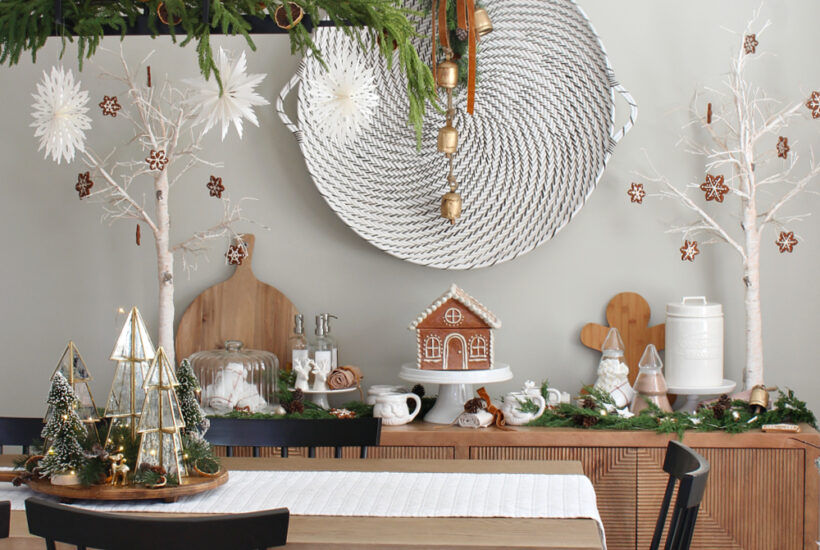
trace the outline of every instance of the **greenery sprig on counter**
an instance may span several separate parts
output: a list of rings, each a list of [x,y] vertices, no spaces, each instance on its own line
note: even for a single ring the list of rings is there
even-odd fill
[[[587,387],[589,394],[585,396],[584,405],[562,404],[554,409],[547,409],[543,415],[532,421],[527,425],[546,427],[584,427],[592,429],[627,430],[650,430],[659,433],[676,433],[681,439],[686,430],[705,431],[725,431],[729,433],[739,433],[761,428],[765,424],[788,423],[806,423],[816,428],[816,418],[803,401],[797,399],[792,390],[781,392],[772,409],[755,415],[747,401],[739,400],[730,401],[725,407],[722,403],[702,407],[694,413],[676,412],[667,413],[652,405],[632,417],[620,415],[602,393]]]
[[[220,76],[216,66],[210,41],[211,33],[243,36],[252,50],[257,50],[250,33],[251,26],[245,16],[274,19],[276,8],[282,6],[282,0],[211,0],[208,21],[202,22],[202,0],[85,0],[62,3],[62,34],[63,46],[77,38],[80,68],[85,58],[90,58],[97,50],[107,28],[113,28],[124,37],[140,16],[147,15],[147,26],[153,38],[159,34],[160,12],[165,20],[177,24],[168,25],[172,41],[182,36],[181,47],[195,40],[199,67],[206,80],[213,72],[218,81]],[[409,121],[414,127],[419,140],[427,100],[437,107],[438,99],[434,79],[429,67],[419,57],[412,40],[418,36],[411,18],[421,14],[402,8],[400,0],[293,0],[315,22],[319,22],[320,9],[345,33],[366,48],[377,48],[392,69],[395,45],[399,67],[406,77],[409,103]],[[16,64],[23,52],[30,51],[33,59],[56,28],[54,0],[3,0],[0,4],[0,64]],[[322,61],[322,54],[303,25],[297,23],[289,32],[292,53],[312,54]],[[283,9],[289,19],[291,10]]]

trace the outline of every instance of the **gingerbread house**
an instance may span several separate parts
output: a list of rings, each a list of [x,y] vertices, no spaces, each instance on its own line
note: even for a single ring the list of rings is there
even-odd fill
[[[450,289],[434,302],[408,328],[416,331],[418,344],[417,359],[417,368],[429,370],[472,370],[489,369],[493,367],[494,349],[493,329],[500,328],[501,324],[497,317],[483,305],[453,283]]]

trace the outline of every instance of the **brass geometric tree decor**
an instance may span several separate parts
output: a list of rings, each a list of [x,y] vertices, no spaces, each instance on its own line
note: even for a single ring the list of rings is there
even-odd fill
[[[111,438],[112,430],[119,426],[127,426],[130,430],[131,439],[136,441],[138,422],[145,398],[144,385],[151,361],[155,359],[156,354],[144,322],[137,308],[133,307],[128,316],[110,358],[113,361],[117,361],[116,371],[106,406],[105,417],[111,419],[107,439]]]
[[[89,433],[94,439],[99,440],[97,432],[97,423],[100,419],[98,415],[97,408],[88,382],[93,379],[77,347],[73,341],[69,341],[51,377],[52,381],[57,373],[61,373],[72,387],[77,398],[77,405],[76,412],[86,427]],[[45,419],[47,423],[53,412],[53,407],[49,406]]]
[[[179,384],[174,371],[165,353],[163,347],[159,347],[144,382],[145,394],[144,404],[140,418],[138,432],[142,436],[136,465],[140,467],[144,464],[163,467],[168,475],[175,475],[181,478],[188,474],[182,464],[183,452],[180,431],[185,425],[175,389]]]

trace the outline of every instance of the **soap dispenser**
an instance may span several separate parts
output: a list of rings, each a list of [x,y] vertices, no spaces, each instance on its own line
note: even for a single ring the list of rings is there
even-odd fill
[[[294,323],[293,334],[289,337],[288,341],[287,370],[290,371],[295,363],[306,365],[309,358],[309,352],[307,340],[304,334],[304,320],[302,314],[296,314],[294,317]]]
[[[332,369],[336,369],[338,366],[338,340],[329,334],[331,333],[330,318],[337,319],[339,317],[328,313],[322,314],[324,327],[325,338],[331,351],[331,363]]]

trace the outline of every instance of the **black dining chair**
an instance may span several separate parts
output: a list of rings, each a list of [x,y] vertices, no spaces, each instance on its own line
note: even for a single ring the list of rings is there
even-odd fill
[[[9,537],[10,529],[10,501],[0,501],[0,539]]]
[[[30,445],[36,440],[40,439],[41,432],[44,426],[43,419],[39,417],[0,417],[0,454],[2,454],[4,446],[21,446],[23,449],[23,454],[28,454],[30,449]]]
[[[708,461],[692,449],[676,441],[669,441],[662,470],[670,474],[651,544],[650,550],[658,550],[672,497],[676,483],[679,487],[671,520],[664,547],[665,550],[689,550],[699,509],[704,493],[710,469]]]
[[[252,446],[254,457],[260,457],[260,447],[279,447],[282,457],[288,457],[288,447],[308,447],[308,455],[311,459],[316,456],[316,447],[334,447],[334,458],[342,458],[342,447],[360,447],[360,458],[367,458],[367,446],[379,446],[381,429],[381,418],[329,419],[244,419],[210,418],[211,424],[204,437],[213,445],[223,445],[227,447],[227,456],[233,456],[233,446]]]
[[[289,510],[282,508],[250,513],[211,515],[191,517],[182,516],[156,517],[138,516],[120,513],[104,513],[85,510],[37,497],[29,497],[25,502],[29,533],[46,539],[46,550],[55,550],[55,541],[75,545],[80,550],[95,548],[110,550],[183,550],[187,549],[208,550],[252,550],[286,545],[289,518]]]

